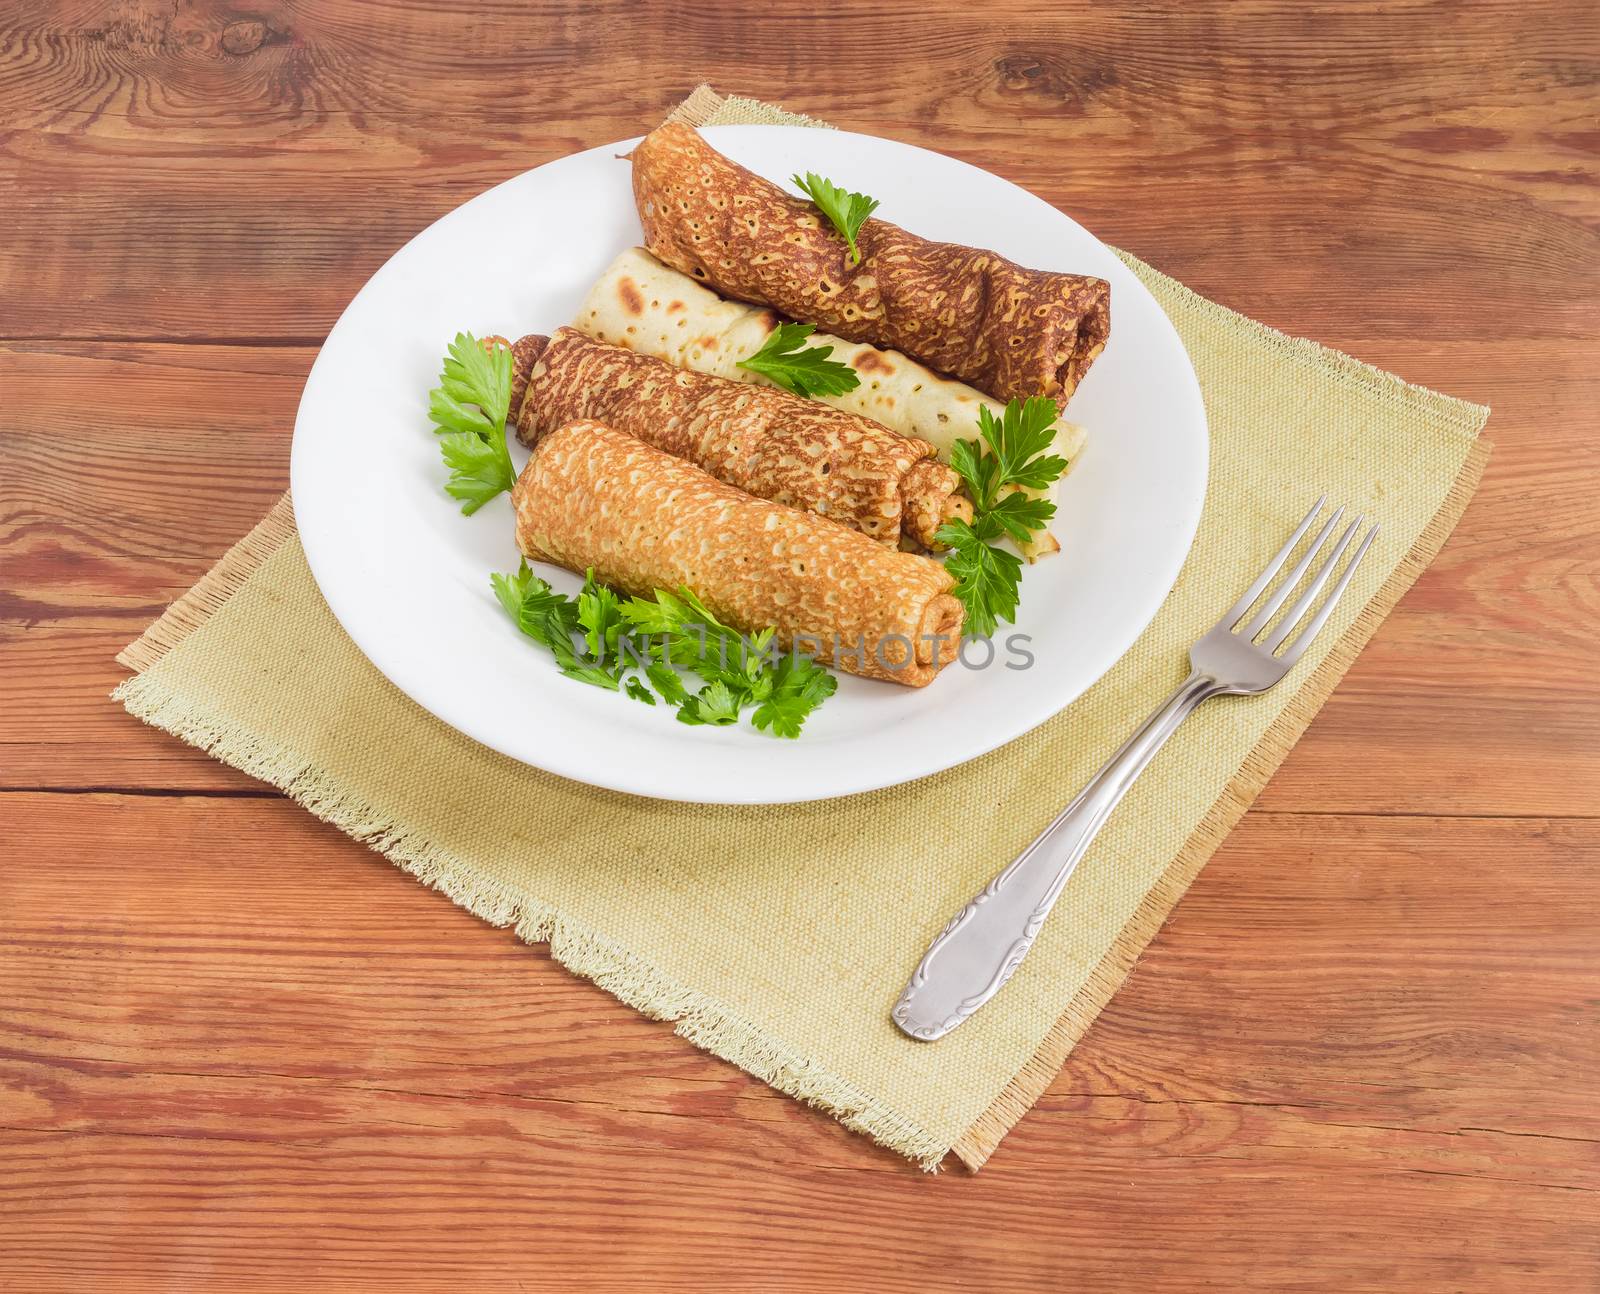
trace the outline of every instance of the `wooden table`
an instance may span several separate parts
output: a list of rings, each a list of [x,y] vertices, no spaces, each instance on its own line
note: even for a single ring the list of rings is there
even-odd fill
[[[883,0],[850,15],[839,6],[357,3],[83,3],[7,5],[0,19],[0,597],[0,741],[0,1289],[788,1288],[1586,1290],[1600,1287],[1600,428],[1600,134],[1597,11],[1589,4],[1051,6]],[[132,721],[106,699],[121,673],[111,657],[257,518],[284,487],[295,402],[319,341],[362,281],[411,235],[473,194],[532,165],[647,128],[701,79],[965,158],[1022,183],[1208,296],[1437,388],[1492,404],[1496,457],[1455,538],[1386,625],[1048,1092],[981,1175],[926,1175],[637,1016],[244,777]]]

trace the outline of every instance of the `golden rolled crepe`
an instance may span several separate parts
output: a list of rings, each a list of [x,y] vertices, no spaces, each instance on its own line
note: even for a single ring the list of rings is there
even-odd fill
[[[665,263],[732,297],[772,307],[796,319],[813,322],[845,338],[896,349],[1001,399],[1044,395],[1065,402],[1106,344],[1110,327],[1109,284],[1096,277],[1029,270],[990,251],[923,239],[883,220],[868,219],[857,234],[860,263],[850,263],[846,242],[816,207],[730,161],[688,126],[671,122],[650,133],[632,153],[632,184],[648,250]]]
[[[894,548],[904,536],[925,548],[934,547],[936,531],[949,519],[969,520],[974,512],[954,471],[938,462],[934,445],[900,435],[876,422],[773,388],[755,388],[712,375],[679,369],[660,359],[593,340],[575,329],[561,328],[548,339],[524,338],[515,347],[514,391],[520,378],[523,394],[516,418],[517,435],[526,445],[576,418],[594,419],[694,464],[747,493],[821,514]]]
[[[923,687],[957,654],[964,609],[949,592],[954,582],[941,564],[925,556],[893,550],[823,517],[746,494],[685,461],[604,424],[579,419],[540,437],[512,492],[518,546],[524,555],[582,573],[591,568],[603,583],[639,597],[687,586],[724,622],[748,634],[772,627],[780,648],[800,650],[824,663],[865,677]]]
[[[680,367],[765,387],[769,379],[737,365],[758,350],[783,319],[771,309],[724,299],[689,276],[663,265],[641,247],[621,252],[591,289],[576,317],[574,326],[592,338],[660,358]],[[998,418],[1005,405],[965,384],[941,375],[900,353],[818,332],[812,334],[808,344],[833,348],[833,358],[856,369],[862,380],[852,391],[812,398],[934,445],[946,463],[957,440],[978,436],[978,410],[985,407]],[[1074,466],[1087,437],[1081,426],[1061,418],[1054,424],[1052,452]],[[1021,549],[1029,560],[1059,550],[1060,544],[1047,528]],[[1028,494],[1055,503],[1059,482]]]

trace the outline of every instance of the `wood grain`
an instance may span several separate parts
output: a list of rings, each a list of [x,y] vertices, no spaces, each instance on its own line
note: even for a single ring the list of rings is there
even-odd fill
[[[1600,1288],[1600,509],[1600,195],[1600,11],[1581,3],[1193,4],[822,6],[283,0],[62,0],[0,11],[0,850],[0,1289],[389,1288],[1575,1290]],[[1490,472],[1454,539],[1390,619],[1039,1104],[980,1175],[927,1176],[647,1022],[239,775],[127,719],[105,696],[121,675],[109,658],[264,512],[285,484],[292,413],[319,340],[365,278],[418,229],[482,189],[540,162],[641,131],[701,80],[958,155],[1019,182],[1208,296],[1494,410]]]
[[[1600,1277],[1594,1193],[1600,1186],[1600,1113],[1589,1098],[1600,1078],[1592,914],[1567,903],[1575,872],[1600,864],[1600,824],[1251,814],[1044,1100],[982,1175],[929,1178],[729,1067],[710,1061],[503,933],[483,926],[281,799],[26,795],[0,840],[8,858],[73,860],[0,878],[11,938],[0,956],[0,1125],[9,1130],[0,1211],[15,1236],[6,1269],[23,1283],[71,1269],[82,1279],[145,1274],[258,1288],[280,1283],[490,1284],[537,1256],[539,1281],[737,1288],[931,1288],[954,1263],[973,1288],[1037,1288],[1107,1280],[1132,1261],[1149,1281],[1184,1281],[1202,1254],[1210,1280],[1228,1288],[1579,1288],[1550,1278]],[[1146,1254],[1128,1210],[1168,1241]],[[304,892],[315,882],[321,914],[304,922]],[[905,1247],[907,1222],[938,1245]],[[834,1244],[818,1246],[817,1227],[843,1227]],[[1518,857],[1518,884],[1506,886],[1506,853]],[[1233,1210],[1249,1227],[1216,1227]]]
[[[1523,4],[1357,6],[1346,16],[1267,2],[1169,7],[1099,5],[1059,12],[1018,0],[927,21],[921,0],[893,0],[863,24],[820,10],[775,14],[770,5],[632,5],[608,23],[592,5],[472,5],[387,5],[377,17],[357,3],[258,4],[261,43],[235,54],[223,43],[237,16],[224,4],[76,3],[10,8],[0,34],[1,120],[14,123],[0,165],[13,219],[0,251],[0,279],[19,285],[0,311],[0,336],[320,338],[360,283],[420,227],[490,185],[564,153],[634,135],[704,79],[968,158],[1023,184],[1200,290],[1292,331],[1305,331],[1304,302],[1319,300],[1377,337],[1464,336],[1485,340],[1586,336],[1600,258],[1590,192],[1599,164],[1591,58],[1600,35],[1591,7]],[[1538,311],[1505,310],[1508,279],[1541,283]]]

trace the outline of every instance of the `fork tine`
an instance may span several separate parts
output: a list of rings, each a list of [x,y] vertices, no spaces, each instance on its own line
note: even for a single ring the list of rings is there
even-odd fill
[[[1221,625],[1231,629],[1245,614],[1275,576],[1326,503],[1327,495],[1323,494],[1315,503],[1280,550],[1240,599],[1221,621]]]
[[[1302,578],[1344,513],[1342,505],[1334,511],[1293,569],[1259,611],[1238,634],[1247,641],[1251,640],[1269,624],[1275,614]]]
[[[1276,652],[1302,618],[1337,567],[1340,559],[1364,520],[1364,515],[1358,515],[1345,530],[1327,559],[1313,577],[1304,591],[1291,606],[1272,634],[1261,646],[1269,653]]]
[[[1348,563],[1327,599],[1303,631],[1284,653],[1280,659],[1287,665],[1293,665],[1322,628],[1349,584],[1357,567],[1361,562],[1379,529],[1375,523],[1368,531]]]

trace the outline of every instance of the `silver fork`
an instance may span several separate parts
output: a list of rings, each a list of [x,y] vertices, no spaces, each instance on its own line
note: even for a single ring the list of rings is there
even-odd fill
[[[1281,681],[1323,627],[1377,533],[1376,524],[1368,530],[1315,615],[1292,642],[1289,637],[1334,573],[1365,518],[1359,515],[1349,524],[1309,583],[1265,638],[1278,610],[1302,580],[1342,518],[1343,507],[1334,512],[1284,580],[1249,621],[1236,629],[1286,562],[1324,507],[1326,494],[1310,510],[1275,557],[1222,619],[1190,648],[1190,677],[1149,717],[1042,833],[948,924],[929,947],[891,1014],[901,1029],[916,1040],[931,1041],[945,1036],[993,998],[1020,965],[1079,859],[1129,787],[1179,725],[1202,702],[1214,696],[1257,694]]]

